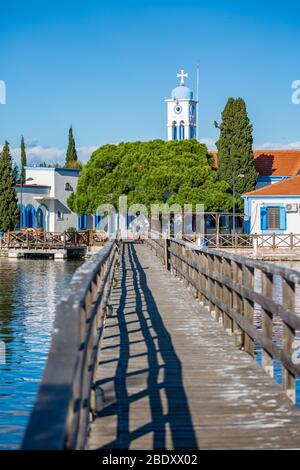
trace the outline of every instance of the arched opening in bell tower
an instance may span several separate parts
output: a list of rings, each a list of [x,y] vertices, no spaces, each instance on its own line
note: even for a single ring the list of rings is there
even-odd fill
[[[177,125],[176,121],[173,121],[172,124],[172,140],[177,140]]]
[[[185,138],[185,132],[184,125],[184,121],[180,121],[179,132],[179,140],[184,140]]]

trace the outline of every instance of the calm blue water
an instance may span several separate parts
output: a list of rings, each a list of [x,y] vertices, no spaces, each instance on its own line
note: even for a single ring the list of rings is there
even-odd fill
[[[13,449],[19,447],[36,395],[44,367],[50,343],[56,303],[67,287],[76,268],[80,265],[81,261],[22,260],[13,260],[6,258],[0,258],[0,337],[1,345],[5,347],[5,363],[0,363],[0,449]],[[4,357],[0,350],[0,362],[4,362]]]

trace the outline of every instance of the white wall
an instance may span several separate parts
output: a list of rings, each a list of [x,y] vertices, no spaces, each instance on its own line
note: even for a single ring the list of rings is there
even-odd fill
[[[57,169],[55,172],[55,208],[54,206],[55,214],[55,220],[54,224],[55,228],[55,231],[59,232],[67,230],[67,228],[72,227],[77,227],[77,215],[70,210],[67,205],[67,200],[71,193],[76,191],[79,173],[75,174],[75,172]],[[59,220],[57,216],[59,210],[62,214],[62,220]],[[71,189],[69,190],[66,189],[66,183],[69,183]]]
[[[262,198],[264,197],[254,199],[250,202],[251,216],[251,228],[250,226],[251,233],[257,233],[259,234],[269,232],[267,231],[261,231],[261,216],[260,214],[262,205],[269,206],[279,204],[296,203],[300,208],[300,197],[288,198],[283,197]],[[277,232],[285,234],[295,233],[296,234],[300,234],[300,212],[286,212],[286,230]]]
[[[190,138],[189,131],[190,127],[195,127],[197,120],[196,115],[197,111],[196,100],[180,99],[169,99],[164,101],[167,103],[167,139],[171,141],[173,137],[172,134],[173,122],[176,122],[176,125],[179,127],[181,121],[185,122],[184,123],[185,131],[185,140]],[[179,114],[175,113],[174,109],[177,104],[181,106],[182,110]],[[195,112],[193,116],[191,115],[190,110],[190,105],[193,104],[195,108]]]

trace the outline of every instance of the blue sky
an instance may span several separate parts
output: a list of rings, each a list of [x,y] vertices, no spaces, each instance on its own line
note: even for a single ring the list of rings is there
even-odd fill
[[[300,147],[300,106],[293,105],[291,83],[300,78],[300,53],[299,1],[215,0],[122,0],[63,0],[25,1],[15,0],[1,5],[0,52],[0,79],[5,81],[7,88],[7,103],[0,106],[0,143],[8,138],[13,148],[17,148],[22,133],[31,146],[31,159],[62,160],[66,144],[68,127],[72,123],[81,157],[85,160],[94,147],[105,143],[159,138],[166,139],[166,112],[164,99],[170,97],[171,89],[177,84],[176,73],[182,67],[189,72],[188,86],[195,88],[195,65],[200,64],[200,138],[215,141],[218,135],[213,123],[218,120],[229,96],[242,96],[246,101],[250,117],[253,123],[255,146]]]

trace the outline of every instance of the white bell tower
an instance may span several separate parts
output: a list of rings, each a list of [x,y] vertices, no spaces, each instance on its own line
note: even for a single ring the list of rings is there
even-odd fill
[[[177,75],[180,80],[180,84],[172,90],[172,98],[164,100],[167,104],[167,140],[185,140],[192,139],[197,137],[197,100],[193,100],[193,92],[187,87],[185,85],[184,79],[188,77],[188,75],[183,69]]]

